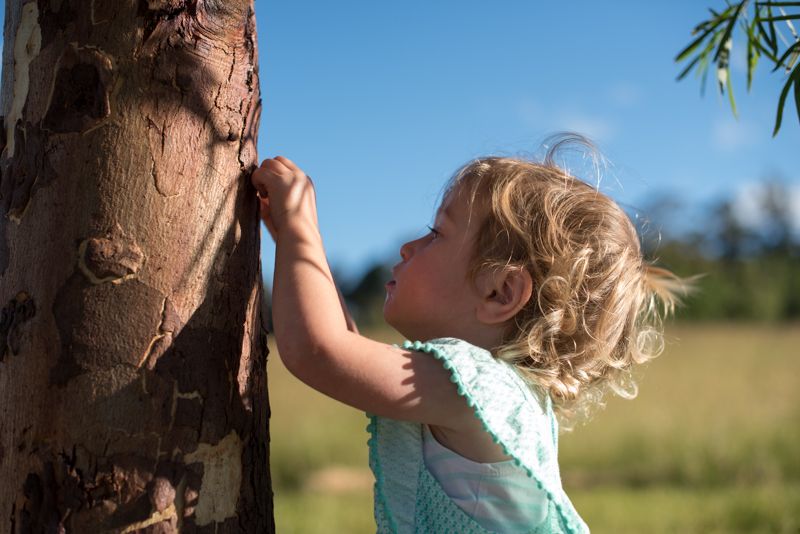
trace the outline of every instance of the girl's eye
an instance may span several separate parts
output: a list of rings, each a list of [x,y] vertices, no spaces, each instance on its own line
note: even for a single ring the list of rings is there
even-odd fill
[[[439,231],[435,228],[431,226],[427,226],[434,239],[440,236],[441,235]]]

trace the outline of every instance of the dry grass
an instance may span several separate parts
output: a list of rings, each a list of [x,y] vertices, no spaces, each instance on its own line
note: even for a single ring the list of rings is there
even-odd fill
[[[678,325],[669,327],[667,352],[647,366],[640,380],[640,396],[635,400],[609,399],[608,406],[585,425],[561,436],[561,464],[565,487],[594,532],[800,532],[800,395],[800,325],[775,327],[724,325]],[[369,482],[364,414],[319,395],[288,375],[274,352],[269,363],[273,479],[275,483],[276,521],[279,532],[374,532]],[[378,332],[375,337],[395,343],[399,339],[389,332]],[[343,481],[334,481],[337,468]]]

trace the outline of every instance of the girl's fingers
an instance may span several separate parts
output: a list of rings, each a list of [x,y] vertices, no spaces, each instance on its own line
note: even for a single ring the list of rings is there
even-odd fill
[[[306,176],[304,172],[295,164],[290,160],[282,156],[277,156],[273,158],[264,159],[259,168],[255,170],[252,176],[255,185],[256,181],[264,183],[268,180],[269,173],[286,180],[294,177]]]
[[[262,166],[255,170],[251,175],[251,183],[256,189],[260,197],[267,197],[267,190],[265,186],[266,179],[263,175],[265,171],[263,164]]]
[[[303,174],[297,166],[287,159],[280,157],[272,159],[265,159],[259,168],[255,170],[251,176],[251,180],[253,184],[263,195],[267,195],[267,184],[276,179],[280,182],[287,183],[291,181],[296,177]]]
[[[265,224],[274,241],[276,236],[276,229],[271,217],[269,197],[260,199],[260,216],[262,220]]]
[[[270,172],[280,175],[293,173],[299,169],[291,162],[287,159],[279,156],[278,157],[264,160],[261,167]]]
[[[295,171],[300,171],[299,167],[293,162],[287,158],[279,155],[274,158],[274,160],[279,162],[289,169]]]
[[[261,217],[274,239],[277,233],[275,224],[271,215],[270,192],[278,206],[281,214],[290,213],[302,208],[305,213],[310,204],[310,211],[313,215],[313,223],[318,224],[316,209],[315,190],[313,181],[289,159],[282,156],[276,156],[275,158],[263,160],[259,168],[255,170],[251,176],[251,181],[256,189],[260,204],[259,211]]]

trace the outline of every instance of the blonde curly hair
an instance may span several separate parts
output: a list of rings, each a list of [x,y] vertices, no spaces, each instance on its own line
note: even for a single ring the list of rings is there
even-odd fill
[[[516,315],[501,344],[492,351],[495,356],[512,364],[527,381],[547,392],[565,429],[601,403],[607,388],[628,399],[638,394],[630,372],[634,365],[650,360],[664,350],[660,323],[689,288],[690,283],[644,260],[637,232],[629,217],[612,199],[554,164],[558,151],[577,142],[597,154],[589,141],[572,133],[561,137],[550,149],[542,163],[510,157],[488,157],[475,160],[462,167],[446,185],[445,195],[467,191],[472,213],[480,214],[470,271],[473,281],[485,269],[525,268],[533,279],[534,294],[526,306]]]

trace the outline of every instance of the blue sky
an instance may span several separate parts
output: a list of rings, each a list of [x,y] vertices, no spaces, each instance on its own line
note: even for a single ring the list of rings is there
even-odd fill
[[[331,265],[348,277],[355,277],[373,260],[396,261],[400,243],[422,233],[432,217],[442,184],[456,168],[473,157],[489,154],[535,153],[545,136],[561,130],[575,130],[594,138],[611,162],[600,183],[601,189],[629,208],[644,209],[661,195],[668,194],[684,204],[675,218],[687,229],[701,224],[702,208],[722,196],[752,197],[753,185],[766,174],[779,174],[794,185],[800,221],[800,177],[795,164],[800,131],[793,107],[787,107],[783,129],[775,140],[771,136],[777,98],[784,78],[761,64],[751,94],[744,90],[744,61],[740,47],[734,47],[733,73],[740,114],[738,121],[712,84],[701,99],[698,80],[674,81],[680,69],[672,59],[689,40],[691,28],[706,16],[706,7],[724,5],[719,0],[574,2],[452,0],[391,2],[256,1],[263,109],[259,142],[260,158],[282,154],[294,160],[316,180],[321,227]],[[265,278],[271,279],[274,248],[264,228],[262,254]]]
[[[775,140],[771,134],[782,77],[761,64],[751,94],[745,93],[744,57],[733,58],[734,87],[740,114],[738,121],[711,82],[701,99],[699,82],[693,76],[679,83],[674,80],[680,69],[672,59],[690,40],[690,29],[707,15],[706,7],[724,5],[714,0],[659,3],[634,1],[596,2],[477,1],[401,2],[257,2],[263,110],[259,144],[260,158],[282,154],[296,161],[316,182],[321,226],[331,264],[352,277],[370,260],[397,258],[399,243],[422,232],[431,219],[442,184],[455,169],[470,158],[491,153],[535,153],[544,137],[558,130],[577,130],[595,139],[611,162],[600,188],[627,206],[643,209],[657,197],[667,193],[687,205],[677,219],[688,227],[702,223],[698,213],[717,197],[745,195],[765,175],[776,172],[795,185],[800,182],[796,162],[800,130],[794,108],[787,108],[783,129]],[[271,276],[274,250],[264,229],[263,259],[265,276]]]

